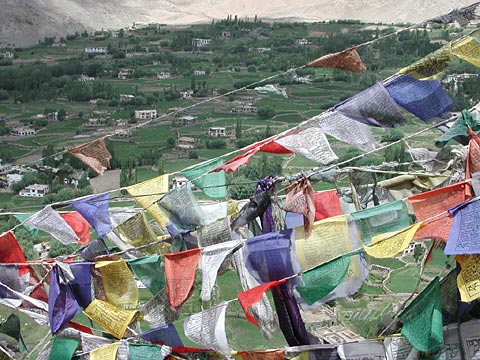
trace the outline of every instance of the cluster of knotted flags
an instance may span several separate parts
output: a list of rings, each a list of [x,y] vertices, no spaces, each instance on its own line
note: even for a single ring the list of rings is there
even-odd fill
[[[308,178],[302,177],[286,188],[286,199],[278,199],[275,178],[271,177],[259,181],[255,195],[248,201],[200,205],[193,195],[190,184],[168,191],[168,174],[126,188],[142,209],[136,210],[110,207],[108,192],[71,201],[74,211],[61,213],[48,206],[37,213],[19,218],[29,231],[42,230],[64,244],[81,243],[80,262],[73,257],[28,264],[12,230],[0,236],[0,303],[30,316],[41,324],[48,324],[55,337],[40,353],[39,359],[71,358],[75,352],[92,359],[130,359],[176,357],[180,354],[207,352],[212,357],[212,350],[226,357],[232,357],[225,332],[225,312],[230,301],[239,300],[248,320],[258,326],[266,336],[280,327],[290,346],[312,345],[307,349],[299,347],[266,351],[238,351],[239,358],[303,358],[309,352],[321,358],[354,358],[371,355],[395,359],[404,354],[438,351],[478,351],[471,337],[477,324],[463,323],[459,329],[442,328],[446,313],[456,318],[457,287],[463,302],[470,302],[480,297],[480,271],[477,266],[480,247],[475,215],[479,206],[470,177],[480,170],[480,139],[471,131],[480,129],[478,121],[465,111],[439,141],[442,145],[451,138],[469,139],[464,181],[358,211],[347,210],[335,190],[314,192]],[[452,42],[401,71],[389,81],[377,84],[337,105],[333,110],[310,119],[290,130],[243,149],[241,154],[226,162],[218,158],[181,172],[210,197],[226,198],[225,171],[233,171],[250,160],[257,152],[296,153],[323,164],[338,159],[328,143],[327,134],[367,152],[378,146],[368,126],[392,127],[405,121],[404,108],[424,121],[447,117],[452,102],[435,77],[456,56],[478,66],[480,62],[479,30]],[[402,252],[413,240],[433,239],[445,247],[445,253],[455,255],[462,269],[458,276],[453,271],[441,281],[434,279],[400,315],[403,337],[388,337],[383,344],[377,341],[339,346],[315,345],[318,341],[307,332],[298,310],[356,293],[369,273],[365,253],[377,258],[393,257]],[[237,298],[221,302],[184,320],[183,326],[186,337],[206,349],[185,348],[172,323],[179,317],[182,306],[192,294],[198,267],[201,271],[201,300],[210,302],[217,275],[230,267],[234,268],[244,289]],[[108,166],[110,156],[102,138],[67,150],[101,174]],[[354,71],[365,71],[355,48],[314,60],[310,66],[331,66]],[[72,321],[80,311],[119,341],[93,335],[92,329]],[[0,331],[16,338],[24,349],[17,315],[13,314],[0,327]],[[146,304],[140,305],[136,278],[154,295]],[[114,244],[125,257],[111,253],[104,239]],[[151,329],[143,332],[136,326],[142,318]],[[146,213],[159,225],[155,232],[147,219]],[[445,15],[455,19],[470,14],[461,12]],[[99,237],[90,242],[90,226]],[[271,290],[274,308],[264,294]],[[412,158],[421,153],[411,148]],[[431,21],[447,22],[452,20],[439,18]]]

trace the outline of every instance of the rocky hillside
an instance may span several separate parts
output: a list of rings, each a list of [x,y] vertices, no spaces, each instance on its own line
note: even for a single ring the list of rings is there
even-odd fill
[[[78,30],[111,29],[130,25],[134,22],[154,22],[168,24],[188,24],[202,22],[209,22],[213,19],[225,18],[229,14],[252,18],[256,15],[263,20],[273,19],[297,21],[315,21],[339,19],[356,19],[373,22],[415,22],[427,19],[439,14],[444,13],[453,8],[471,4],[473,0],[431,0],[427,1],[407,0],[302,0],[294,2],[286,0],[265,1],[249,0],[102,0],[0,0],[0,46],[12,45],[23,46],[34,44],[45,36],[61,36]]]

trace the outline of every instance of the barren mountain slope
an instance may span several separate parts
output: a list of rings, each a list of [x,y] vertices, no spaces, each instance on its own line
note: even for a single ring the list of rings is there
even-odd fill
[[[470,4],[473,0],[431,0],[427,1],[407,0],[399,1],[389,0],[303,0],[294,2],[285,0],[266,1],[248,0],[102,0],[0,0],[0,46],[11,44],[22,46],[33,44],[45,36],[64,35],[78,30],[111,29],[130,25],[134,22],[153,22],[171,24],[187,24],[201,22],[209,22],[213,19],[225,18],[228,14],[252,17],[256,14],[260,19],[286,19],[300,21],[313,21],[339,19],[357,19],[374,22],[416,22],[430,18],[454,8]]]

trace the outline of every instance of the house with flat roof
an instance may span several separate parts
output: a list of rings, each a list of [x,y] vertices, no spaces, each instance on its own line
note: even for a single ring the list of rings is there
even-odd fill
[[[226,129],[226,127],[210,127],[208,131],[208,136],[213,137],[223,137],[227,136]]]
[[[44,184],[34,184],[26,187],[19,192],[19,196],[30,197],[44,197],[44,195],[50,192],[49,186]]]

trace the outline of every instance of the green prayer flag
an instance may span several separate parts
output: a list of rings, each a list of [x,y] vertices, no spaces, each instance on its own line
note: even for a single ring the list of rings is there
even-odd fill
[[[146,360],[160,359],[160,360],[164,358],[161,351],[161,346],[148,345],[138,344],[129,344],[129,351],[130,359],[141,360],[145,359]]]
[[[471,113],[464,109],[457,118],[453,124],[439,139],[434,142],[437,147],[443,147],[451,139],[458,136],[465,137],[468,144],[469,135],[467,129],[470,128],[475,132],[480,130],[480,123]]]
[[[165,287],[164,263],[159,255],[155,255],[153,256],[149,256],[136,259],[128,260],[128,263],[132,269],[135,275],[145,286],[153,295],[157,294],[160,291]]]
[[[66,338],[54,337],[51,351],[48,359],[50,360],[67,359],[71,359],[76,350],[80,343],[80,341],[76,339],[72,338]]]
[[[199,165],[193,168],[182,171],[181,174],[194,183],[198,187],[202,188],[202,190],[207,196],[215,198],[223,198],[227,196],[226,185],[226,180],[225,171],[209,173],[208,172],[224,163],[223,159],[215,159]]]
[[[299,293],[304,301],[310,306],[327,295],[339,285],[343,282],[348,271],[352,255],[346,255],[329,262],[314,269],[303,272],[302,277],[305,284],[296,286],[296,289]]]
[[[431,352],[439,349],[444,345],[443,330],[442,307],[439,280],[437,276],[409,305],[400,316],[403,326],[401,333],[410,343],[416,349],[423,352]]]
[[[372,237],[383,233],[401,230],[411,225],[410,219],[406,205],[403,201],[398,200],[358,211],[350,214],[350,221],[354,221],[358,229],[361,240],[364,245],[370,245]]]
[[[22,223],[27,219],[33,215],[35,213],[28,213],[24,214],[15,214],[14,217],[21,223]],[[31,236],[36,237],[38,237],[38,229],[24,225],[23,226]]]
[[[21,352],[26,352],[27,350],[26,346],[21,335],[20,330],[21,326],[19,317],[15,314],[11,314],[9,317],[0,324],[0,332],[9,336],[16,340],[19,344],[19,348]]]

